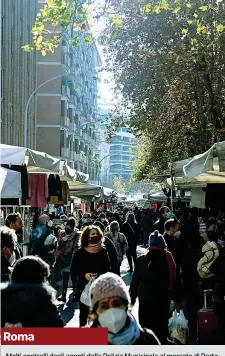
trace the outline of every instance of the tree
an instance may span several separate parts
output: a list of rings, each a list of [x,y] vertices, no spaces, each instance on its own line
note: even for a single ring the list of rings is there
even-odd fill
[[[137,156],[135,178],[139,179],[148,178],[168,171],[169,163],[174,160],[186,158],[209,148],[214,142],[225,139],[225,15],[225,3],[221,0],[200,0],[196,1],[180,0],[153,0],[149,2],[145,0],[108,0],[103,4],[86,0],[46,0],[46,5],[37,16],[37,20],[32,30],[34,37],[34,43],[24,47],[26,51],[39,50],[44,55],[55,50],[69,26],[73,26],[78,31],[71,43],[76,47],[81,39],[90,44],[92,40],[88,24],[89,11],[95,3],[95,17],[99,17],[104,15],[107,23],[100,42],[105,45],[108,58],[108,69],[114,73],[118,92],[122,93],[123,99],[119,108],[119,112],[129,113],[131,127],[141,140],[140,148]],[[115,115],[117,121],[115,127],[119,126],[118,121],[118,115]],[[52,30],[48,30],[50,22]],[[109,127],[114,127],[112,122]]]
[[[45,4],[38,14],[34,25],[32,29],[33,37],[33,43],[23,46],[24,50],[29,52],[36,50],[41,52],[44,57],[49,52],[53,53],[60,43],[63,36],[67,31],[70,26],[72,26],[76,32],[75,36],[70,40],[70,44],[77,47],[83,39],[87,44],[91,44],[92,42],[91,32],[88,25],[88,14],[90,2],[86,0],[45,0]]]
[[[151,3],[145,1],[125,0],[121,1],[115,0],[110,3],[117,17],[122,19],[119,28],[115,29],[109,19],[101,39],[106,48],[106,54],[108,58],[108,67],[114,74],[117,86],[123,95],[122,106],[128,108],[131,126],[136,130],[140,139],[140,146],[135,165],[136,169],[135,175],[136,179],[143,179],[168,172],[170,161],[186,158],[206,150],[215,142],[225,138],[225,69],[224,65],[225,57],[225,17],[225,3],[220,2],[201,0],[193,2],[174,0],[151,1]]]
[[[126,190],[126,185],[120,177],[114,177],[113,182],[113,188],[116,192],[120,194],[124,194]]]

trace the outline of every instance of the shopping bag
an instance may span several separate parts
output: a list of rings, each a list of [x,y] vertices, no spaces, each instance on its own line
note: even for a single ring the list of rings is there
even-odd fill
[[[188,322],[185,318],[184,314],[182,310],[179,311],[179,313],[176,309],[173,313],[172,317],[169,320],[169,337],[172,342],[176,344],[187,344],[188,340]]]
[[[89,307],[91,306],[90,289],[90,288],[92,284],[95,279],[96,278],[91,278],[87,284],[86,285],[81,295],[80,300],[82,303]]]

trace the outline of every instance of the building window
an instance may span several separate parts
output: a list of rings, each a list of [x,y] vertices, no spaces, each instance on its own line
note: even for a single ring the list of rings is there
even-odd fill
[[[65,100],[61,100],[61,115],[62,117],[66,117],[67,111],[66,101]]]

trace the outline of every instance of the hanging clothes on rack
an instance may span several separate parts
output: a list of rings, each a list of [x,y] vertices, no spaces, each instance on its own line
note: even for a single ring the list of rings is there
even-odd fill
[[[50,174],[48,180],[48,185],[49,199],[49,203],[52,204],[58,204],[59,201],[62,201],[62,190],[60,178],[58,175]]]
[[[29,197],[30,197],[26,202],[26,204],[36,208],[42,208],[46,207],[47,203],[48,193],[48,183],[47,176],[46,174],[34,173],[29,173]]]
[[[12,165],[2,164],[1,166],[4,168],[15,171],[21,173],[21,181],[22,199],[22,204],[24,204],[26,199],[30,198],[29,197],[29,184],[28,173],[26,165]]]
[[[68,205],[70,198],[70,194],[69,187],[67,181],[61,181],[62,196],[62,200],[60,201],[59,199],[58,204],[59,205]]]

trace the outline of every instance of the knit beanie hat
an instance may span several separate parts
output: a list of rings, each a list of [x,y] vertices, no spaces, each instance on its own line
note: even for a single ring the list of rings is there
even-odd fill
[[[47,214],[44,214],[40,215],[40,216],[38,220],[39,224],[46,225],[47,223],[50,219],[48,215]]]
[[[160,234],[158,230],[156,230],[150,235],[149,240],[149,247],[152,248],[150,247],[155,247],[163,249],[166,249],[167,247],[164,237]]]
[[[95,280],[91,286],[90,294],[91,296],[91,304],[93,308],[97,302],[104,298],[115,297],[120,297],[128,301],[129,304],[130,300],[130,297],[125,285],[124,281],[120,277],[113,273],[108,272],[102,275]]]

